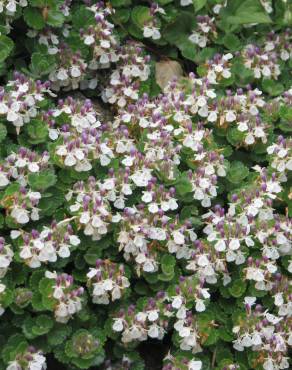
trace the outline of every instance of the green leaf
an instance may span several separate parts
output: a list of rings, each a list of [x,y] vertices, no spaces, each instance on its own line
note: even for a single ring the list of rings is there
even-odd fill
[[[46,308],[43,304],[42,301],[42,297],[41,293],[37,292],[34,292],[32,299],[31,304],[34,310],[38,312],[38,311],[42,311],[46,310]]]
[[[4,35],[0,35],[0,63],[4,61],[10,54],[13,49],[14,45],[13,41],[11,39]]]
[[[48,341],[50,345],[55,346],[61,345],[71,333],[72,332],[72,328],[68,325],[60,325],[59,327],[55,327],[52,331],[51,330],[48,336]]]
[[[280,117],[285,120],[290,121],[292,121],[292,107],[286,106],[282,106],[279,111]]]
[[[236,35],[229,33],[225,35],[222,40],[223,45],[228,49],[232,51],[236,51],[240,50],[241,45],[241,41],[240,40]]]
[[[242,296],[244,293],[246,289],[246,284],[243,280],[239,279],[238,279],[234,281],[233,281],[231,286],[228,289],[229,292],[232,296],[237,298]]]
[[[62,11],[58,9],[49,9],[48,14],[47,20],[46,23],[54,27],[60,27],[63,25],[65,18],[65,17]]]
[[[37,336],[46,334],[47,333],[51,330],[54,324],[54,322],[50,316],[46,315],[40,315],[34,320],[34,324],[32,328],[32,330],[33,334],[37,335]]]
[[[33,7],[37,7],[42,8],[50,4],[47,3],[51,0],[47,1],[49,0],[30,0],[29,4]]]
[[[280,83],[273,80],[268,79],[264,79],[262,82],[262,87],[263,91],[268,93],[271,96],[277,96],[281,94],[284,90],[284,86]]]
[[[292,126],[291,122],[282,122],[279,124],[279,128],[284,132],[292,132]]]
[[[163,273],[167,275],[169,275],[173,274],[176,261],[175,257],[169,254],[165,254],[161,259],[161,268]]]
[[[91,11],[84,6],[83,5],[79,7],[78,7],[72,16],[72,23],[75,28],[79,31],[82,28],[86,28],[91,24],[93,24],[94,19],[93,14]]]
[[[206,5],[207,1],[208,0],[193,0],[193,4],[196,12],[198,12],[200,10]]]
[[[131,5],[132,1],[133,0],[111,0],[111,5],[115,8],[121,7],[125,7]]]
[[[175,185],[175,187],[178,193],[182,196],[188,193],[192,192],[192,185],[190,181],[189,180],[186,175],[184,176],[180,176],[182,177],[178,179]]]
[[[6,126],[1,123],[0,124],[0,143],[5,139],[7,135],[7,131]]]
[[[164,282],[168,282],[172,280],[173,280],[173,279],[175,275],[174,271],[173,271],[169,273],[165,273],[159,274],[158,275],[159,280]]]
[[[208,338],[206,340],[203,344],[206,346],[209,346],[215,344],[219,339],[219,335],[220,335],[218,330],[216,329],[211,329],[208,334]]]
[[[228,181],[229,181],[234,184],[239,184],[242,180],[248,176],[249,172],[248,168],[241,162],[239,161],[236,161],[232,162],[228,172],[227,177]]]
[[[134,7],[134,8],[131,13],[131,18],[134,25],[140,29],[143,29],[145,23],[152,19],[151,14],[150,16],[149,8],[144,6],[140,6],[141,5]]]
[[[186,39],[180,42],[178,46],[181,52],[183,57],[192,61],[196,62],[197,60],[197,54],[198,56],[197,50],[193,43],[187,38]]]
[[[48,170],[43,171],[38,173],[30,173],[28,176],[28,182],[30,186],[31,186],[33,190],[45,190],[55,184],[57,180],[57,178],[53,171],[48,169]]]
[[[51,188],[50,191],[50,195],[47,197],[43,197],[40,201],[38,206],[41,210],[42,215],[49,216],[51,216],[55,214],[57,209],[63,204],[65,200],[64,195],[61,191],[56,188]]]
[[[161,5],[166,5],[174,1],[175,0],[157,0],[156,2]]]
[[[48,137],[48,128],[46,124],[42,121],[38,119],[33,119],[26,125],[26,129],[28,134],[30,138],[29,141],[33,144],[38,144],[46,141]]]
[[[183,12],[179,13],[179,14],[174,21],[170,23],[163,29],[163,33],[162,34],[165,39],[171,44],[173,44],[180,48],[180,42],[185,42],[195,26],[196,22],[195,23],[195,18],[191,13],[183,11]]]
[[[235,127],[232,127],[228,128],[226,137],[229,143],[235,146],[243,142],[244,141],[245,133],[240,131]]]
[[[234,338],[232,334],[232,333],[229,332],[226,328],[222,327],[218,329],[220,338],[224,341],[227,342],[231,342]]]
[[[256,23],[254,24],[267,23],[272,23],[271,19],[266,12],[261,4],[259,0],[245,0],[240,3],[240,5],[235,7],[235,11],[228,15],[228,9],[229,11],[228,5],[225,10],[225,14],[227,15],[226,21],[231,24],[239,25],[242,24],[249,24]]]
[[[235,73],[236,77],[235,81],[238,86],[246,86],[246,84],[251,83],[254,79],[254,75],[252,70],[245,67],[244,64],[240,61],[235,61],[232,66],[231,69],[232,73]]]
[[[95,265],[97,259],[101,257],[102,250],[100,248],[96,247],[90,247],[86,253],[85,252],[84,258],[86,262],[90,265]]]
[[[36,8],[30,7],[28,7],[24,9],[24,19],[28,26],[37,30],[41,30],[45,25],[45,21],[42,15],[40,10]]]
[[[115,23],[125,23],[129,20],[130,16],[128,9],[116,9],[114,15],[113,13],[112,17]]]
[[[52,71],[55,67],[55,57],[52,55],[47,54],[43,54],[39,52],[36,52],[32,54],[31,61],[31,68],[33,73],[40,76],[45,75]]]

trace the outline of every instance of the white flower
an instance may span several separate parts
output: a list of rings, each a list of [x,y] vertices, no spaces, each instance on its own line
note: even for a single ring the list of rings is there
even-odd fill
[[[261,344],[262,342],[262,340],[260,334],[256,332],[256,334],[255,332],[252,336],[252,344],[256,346]]]
[[[146,26],[144,26],[143,31],[143,36],[147,38],[152,38],[153,40],[160,39],[161,35],[159,29],[153,26],[152,27]]]
[[[179,309],[181,306],[183,302],[182,303],[182,298],[180,296],[176,296],[176,298],[175,296],[171,304],[173,308]]]
[[[121,290],[117,285],[112,291],[112,299],[113,301],[121,298]]]
[[[58,72],[57,73],[57,78],[62,81],[66,80],[68,79],[68,75],[67,71],[63,68],[60,68]]]
[[[70,256],[70,251],[67,245],[62,245],[58,252],[58,255],[62,258],[66,258]]]
[[[73,154],[71,153],[69,153],[66,157],[64,163],[65,165],[70,167],[75,165],[77,162],[77,161]]]
[[[202,366],[202,361],[196,360],[191,360],[188,365],[188,370],[201,370]]]
[[[245,139],[245,143],[249,145],[252,145],[255,141],[253,134],[249,132]]]
[[[159,317],[157,310],[153,310],[149,312],[148,313],[148,320],[154,322],[152,321],[156,321]]]
[[[242,132],[243,132],[248,130],[248,126],[246,121],[242,121],[238,124],[237,129]]]
[[[231,111],[227,111],[226,116],[226,121],[228,122],[232,122],[236,120],[236,116],[234,112],[230,110]]]
[[[159,329],[157,325],[154,324],[150,326],[148,332],[148,336],[152,338],[158,338],[159,336]]]
[[[155,270],[155,265],[152,261],[148,260],[144,263],[143,268],[143,270],[146,272],[154,272]]]
[[[144,193],[143,191],[142,201],[146,203],[147,203],[151,202],[153,198],[152,197],[152,193],[150,192],[145,191]]]
[[[0,172],[0,187],[6,187],[8,185],[10,181],[8,179],[6,174],[2,172]]]
[[[183,234],[181,232],[177,231],[173,231],[172,234],[172,235],[174,239],[175,243],[181,245],[185,243],[185,238]]]
[[[240,243],[238,239],[231,239],[231,241],[229,243],[229,248],[232,250],[236,250],[240,247]]]
[[[276,324],[280,322],[283,318],[281,316],[280,318],[275,316],[276,315],[269,314],[271,313],[266,313],[266,315],[265,316],[268,321],[275,325]]]
[[[121,319],[114,319],[114,323],[112,327],[114,331],[119,332],[121,332],[123,329],[123,320]]]
[[[159,208],[157,204],[155,203],[151,203],[148,207],[149,212],[154,214],[158,212],[159,210]]]
[[[110,291],[108,290],[112,290],[113,286],[113,281],[110,279],[106,279],[105,281],[104,279],[103,286],[104,289]]]
[[[28,217],[29,212],[25,209],[19,208],[15,208],[11,213],[12,217],[14,217],[16,219],[17,223],[24,224],[28,223],[29,221],[29,215]]]
[[[201,312],[202,312],[206,309],[205,305],[203,301],[198,299],[196,303],[196,307],[195,305],[196,311]]]
[[[226,248],[226,244],[224,240],[223,239],[219,239],[221,240],[218,240],[214,247],[215,247],[216,250],[220,252],[224,251]]]
[[[87,45],[92,45],[95,41],[95,39],[93,35],[87,35],[84,39],[84,43]]]
[[[13,362],[9,362],[9,364],[7,368],[5,369],[8,370],[21,370],[22,368],[20,364],[16,361],[11,361]]]
[[[280,306],[284,304],[283,293],[284,292],[280,292],[276,294],[275,293],[274,300],[276,306]]]
[[[264,362],[263,366],[264,370],[274,370],[278,368],[274,367],[274,364],[272,359],[270,358],[269,358]]]
[[[69,240],[71,245],[76,246],[80,244],[80,238],[79,240],[78,236],[74,235],[70,235]]]
[[[187,6],[192,4],[193,2],[193,0],[180,0],[180,5],[183,6]]]
[[[256,297],[250,297],[248,296],[244,298],[244,303],[249,305],[250,306],[254,305],[256,301]]]

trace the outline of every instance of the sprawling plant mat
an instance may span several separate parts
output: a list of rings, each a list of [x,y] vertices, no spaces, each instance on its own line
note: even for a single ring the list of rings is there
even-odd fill
[[[292,0],[160,0],[156,2],[135,0],[113,0],[102,3],[89,0],[1,0],[0,5],[0,197],[0,370],[72,370],[83,369],[116,370],[276,370],[289,368],[289,347],[292,343],[291,243],[292,237]]]

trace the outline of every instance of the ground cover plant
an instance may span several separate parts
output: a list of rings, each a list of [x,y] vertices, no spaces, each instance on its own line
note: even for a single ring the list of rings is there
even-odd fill
[[[292,343],[291,241],[292,237],[292,1],[285,0],[160,0],[156,2],[133,0],[113,0],[106,2],[58,0],[0,0],[0,9],[0,270],[0,369],[17,370],[70,369],[147,370],[249,370],[275,370],[289,368],[289,349]]]

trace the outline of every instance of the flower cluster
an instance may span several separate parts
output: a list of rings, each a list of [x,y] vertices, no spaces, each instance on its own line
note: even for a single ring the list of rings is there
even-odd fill
[[[86,29],[81,29],[80,32],[81,37],[85,45],[89,45],[92,50],[92,59],[89,63],[89,69],[96,70],[96,69],[109,67],[111,63],[117,62],[119,58],[119,53],[118,55],[117,48],[118,44],[116,38],[113,33],[114,25],[106,19],[112,14],[113,10],[108,7],[105,7],[103,3],[100,2],[87,8],[94,13],[95,24],[91,26]]]
[[[126,310],[120,310],[113,319],[112,328],[114,332],[122,333],[121,341],[124,343],[129,343],[133,341],[143,341],[147,340],[147,337],[161,339],[164,337],[168,324],[168,319],[171,313],[164,304],[164,300],[165,298],[164,293],[158,293],[156,299],[151,298],[147,299],[140,309],[134,305],[130,305]]]
[[[22,74],[15,72],[12,80],[8,81],[6,88],[2,87],[0,89],[0,117],[3,118],[14,126],[18,135],[22,126],[29,122],[32,118],[36,117],[39,110],[39,105],[46,97],[46,96],[51,94],[49,88],[51,84],[47,82],[43,83],[39,80],[35,81]]]
[[[108,260],[100,260],[100,259],[96,261],[96,268],[91,268],[87,274],[88,279],[87,284],[90,289],[92,289],[93,303],[100,304],[108,304],[112,301],[120,299],[125,293],[125,292],[130,285],[130,283],[128,279],[125,275],[124,265],[118,265]]]
[[[3,208],[5,208],[7,216],[11,217],[14,223],[21,224],[27,224],[31,220],[35,221],[39,220],[39,211],[38,204],[41,198],[41,193],[28,190],[22,186],[17,186],[12,189],[5,195],[3,197],[0,203]]]
[[[18,0],[20,1],[14,0],[2,0],[0,3],[0,13],[5,13],[8,17],[13,16],[15,15],[18,6],[22,7],[26,7],[28,4],[26,0]]]
[[[5,311],[4,307],[2,305],[2,301],[1,303],[3,294],[4,293],[5,295],[6,285],[0,282],[0,317],[2,316]]]
[[[232,75],[230,68],[231,68],[231,64],[230,61],[233,57],[234,56],[230,53],[222,55],[218,54],[217,54],[212,58],[214,59],[207,60],[206,65],[207,70],[206,75],[207,79],[211,84],[215,84],[219,82],[223,79],[229,79]]]
[[[192,241],[196,239],[196,235],[188,221],[181,223],[176,219],[172,219],[165,214],[162,210],[154,213],[146,208],[142,204],[136,208],[125,207],[120,224],[120,231],[117,240],[119,244],[119,250],[124,250],[124,257],[127,261],[134,259],[137,271],[141,269],[146,272],[154,272],[158,270],[158,264],[157,257],[160,251],[164,249],[161,244],[166,242],[166,247],[170,253],[175,253],[181,258],[188,254],[188,246]]]
[[[143,26],[143,36],[146,38],[152,38],[153,40],[157,40],[161,38],[161,35],[159,29],[159,20],[155,16],[156,13],[162,14],[166,14],[164,9],[160,7],[157,3],[152,3],[149,9],[149,19],[146,20]]]
[[[58,223],[54,220],[50,227],[44,227],[40,233],[34,229],[29,233],[22,230],[13,230],[11,233],[11,239],[18,239],[17,242],[19,250],[19,256],[29,267],[34,268],[40,267],[42,263],[52,262],[56,262],[58,257],[63,258],[68,258],[70,255],[70,249],[79,245],[80,241],[77,235],[74,235],[74,231],[68,220],[65,219]]]
[[[207,15],[201,15],[196,17],[197,24],[195,29],[189,37],[189,40],[193,43],[197,45],[201,48],[206,48],[207,44],[211,43],[214,38],[215,40],[217,36],[217,32],[215,22],[215,18],[211,18]]]
[[[174,356],[170,353],[164,358],[164,365],[162,369],[163,370],[174,370],[178,369],[185,370],[200,370],[202,367],[202,362],[199,360],[191,359],[181,356],[182,357]]]
[[[5,310],[2,304],[3,299],[1,298],[5,295],[6,285],[7,284],[2,283],[2,280],[6,274],[13,259],[14,254],[12,250],[10,245],[6,244],[4,237],[0,237],[0,316],[3,314]]]
[[[267,143],[268,130],[269,126],[263,119],[260,113],[265,106],[265,102],[262,97],[262,90],[248,88],[248,89],[245,93],[242,89],[238,89],[235,95],[228,93],[226,97],[222,98],[220,102],[216,113],[217,117],[216,122],[219,127],[233,127],[235,123],[235,127],[242,135],[242,145],[249,146],[254,144],[260,141],[264,143]]]
[[[64,120],[70,123],[70,129],[75,130],[81,135],[84,129],[97,128],[100,126],[99,115],[94,108],[92,103],[88,98],[84,102],[79,100],[69,97],[64,100],[60,99],[58,102],[58,106],[54,109],[50,109],[49,111],[44,114],[44,119],[47,121],[50,128],[50,135],[49,135],[52,140],[56,140],[60,134],[58,127],[54,128],[57,120],[65,116]]]
[[[289,60],[290,56],[289,52],[291,43],[291,31],[290,29],[286,29],[283,33],[279,34],[277,34],[273,31],[271,32],[267,35],[267,39],[264,45],[265,51],[268,52],[274,51],[280,59],[280,60],[285,61],[284,62]]]
[[[46,370],[45,354],[50,367],[119,370],[158,368],[165,370],[199,370],[203,368],[277,370],[290,367],[292,296],[289,275],[292,271],[292,238],[291,199],[292,143],[291,139],[292,91],[289,85],[292,53],[291,7],[286,0],[234,1],[223,0],[195,1],[188,0],[151,2],[110,0],[48,1],[2,0],[0,4],[0,73],[4,82],[0,92],[0,265],[0,368],[12,370]],[[148,365],[148,355],[157,344],[160,363]]]
[[[110,222],[117,222],[112,215],[109,203],[107,199],[98,187],[98,184],[94,177],[89,177],[87,184],[81,181],[76,183],[73,188],[66,196],[66,200],[71,204],[69,208],[72,213],[75,217],[75,222],[84,229],[84,234],[92,237],[93,240],[98,240],[107,234]]]
[[[30,38],[37,38],[37,41],[39,45],[43,45],[47,47],[48,54],[50,55],[54,55],[58,53],[59,51],[60,38],[58,34],[54,32],[54,31],[51,27],[47,27],[40,32],[33,30],[32,29],[28,31],[27,36]]]
[[[19,369],[28,370],[46,370],[47,368],[46,359],[43,353],[32,346],[29,346],[26,350],[21,353],[18,353],[15,359],[9,363],[6,369],[7,370],[21,370]]]
[[[59,45],[59,50],[57,56],[57,67],[49,74],[49,78],[51,82],[51,88],[56,91],[59,91],[61,88],[68,91],[71,90],[76,90],[79,86],[81,81],[85,78],[87,65],[80,52],[74,52],[65,42]]]
[[[244,317],[240,318],[239,324],[234,327],[233,332],[237,335],[237,339],[233,343],[235,349],[242,351],[246,348],[250,348],[257,353],[256,361],[258,365],[262,365],[264,370],[280,369],[284,369],[289,367],[287,352],[292,339],[288,320],[282,317],[278,317],[266,311],[264,311],[262,305],[256,305],[253,310],[251,306],[255,304],[256,298],[252,297],[245,297],[245,301],[246,313]]]
[[[277,142],[271,145],[267,148],[267,152],[270,156],[271,162],[271,167],[282,175],[281,178],[282,181],[287,181],[286,174],[288,171],[292,171],[292,140],[288,138],[286,140],[283,136],[279,136]]]
[[[31,173],[37,173],[43,170],[48,168],[50,159],[49,155],[46,151],[41,154],[24,147],[20,147],[16,153],[12,153],[0,162],[0,187],[3,188],[7,186],[12,182],[15,181],[21,185],[21,186],[26,187],[28,183],[28,175]]]
[[[11,246],[5,243],[5,240],[2,236],[0,239],[0,278],[3,278],[8,270],[9,266],[13,259],[14,254],[11,248]]]
[[[175,287],[174,296],[170,295],[170,299],[172,307],[178,310],[176,314],[177,318],[181,319],[186,317],[187,308],[194,306],[197,312],[203,312],[206,308],[205,303],[210,297],[210,293],[208,292],[208,288],[204,288],[204,280],[198,281],[198,279],[193,276],[186,276],[188,277],[180,276],[179,284]]]
[[[74,280],[72,276],[65,273],[59,274],[55,272],[46,271],[45,275],[47,279],[53,280],[53,282],[49,282],[52,292],[49,291],[49,298],[53,300],[52,304],[52,308],[56,321],[62,323],[66,323],[72,318],[74,314],[78,313],[82,308],[82,298],[84,291],[83,287],[74,288]]]
[[[244,66],[249,69],[252,70],[256,79],[265,78],[271,78],[277,80],[280,73],[280,68],[278,56],[273,50],[265,49],[253,44],[247,45],[242,53],[242,57],[244,61]]]
[[[110,74],[109,83],[102,92],[102,96],[103,100],[112,104],[117,104],[118,107],[123,108],[131,102],[137,100],[139,96],[138,94],[141,81],[144,81],[148,79],[150,73],[149,56],[144,55],[142,48],[135,43],[130,43],[120,48],[119,53],[119,60],[117,64],[117,68]]]

